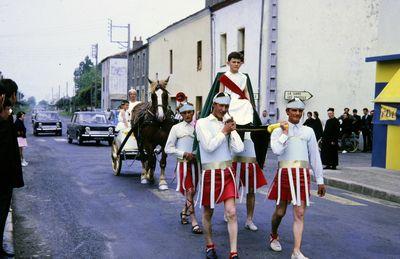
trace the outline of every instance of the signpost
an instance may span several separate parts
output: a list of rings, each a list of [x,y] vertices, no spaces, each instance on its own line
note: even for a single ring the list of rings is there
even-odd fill
[[[298,98],[303,101],[307,100],[312,98],[313,96],[310,92],[306,91],[285,91],[284,94],[284,99],[288,101],[294,99],[294,98]]]

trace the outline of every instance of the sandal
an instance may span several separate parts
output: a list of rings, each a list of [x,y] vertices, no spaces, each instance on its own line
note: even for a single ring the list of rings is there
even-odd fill
[[[183,211],[181,212],[180,213],[180,221],[182,225],[185,225],[189,223],[188,218],[187,220],[187,216]]]
[[[192,233],[195,234],[203,234],[203,232],[199,226],[200,225],[194,225],[196,226],[192,226]]]

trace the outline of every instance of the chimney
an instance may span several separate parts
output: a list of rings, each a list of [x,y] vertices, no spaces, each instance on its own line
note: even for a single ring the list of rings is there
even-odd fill
[[[132,42],[132,50],[134,50],[142,46],[143,44],[141,36],[138,41],[136,36],[135,36],[133,41]]]

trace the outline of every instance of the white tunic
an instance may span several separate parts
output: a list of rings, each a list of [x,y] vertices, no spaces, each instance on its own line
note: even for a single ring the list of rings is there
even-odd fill
[[[126,111],[120,110],[120,111],[118,115],[118,123],[115,129],[116,131],[125,130],[123,129],[128,129],[130,127],[129,123],[129,119],[130,119],[128,111]],[[128,125],[128,127],[125,125],[124,120]]]
[[[253,109],[252,105],[249,100],[245,99],[239,99],[239,95],[233,92],[225,86],[225,92],[231,94],[231,100],[229,108],[229,113],[233,118],[238,125],[244,125],[253,122]],[[243,92],[246,87],[247,83],[247,77],[243,73],[237,72],[239,73],[233,73],[228,71],[224,74],[239,87]]]
[[[193,124],[182,121],[172,127],[167,140],[165,147],[165,153],[175,155],[177,158],[182,159],[185,152],[192,153],[194,137],[194,125]]]
[[[202,165],[203,164],[218,162],[228,161],[232,160],[231,150],[237,153],[243,151],[244,145],[236,131],[231,132],[229,135],[222,134],[222,130],[224,126],[224,122],[218,120],[212,113],[208,117],[204,118],[198,120],[196,126],[196,132],[199,143],[200,152]]]
[[[310,127],[304,126],[300,124],[293,124],[289,122],[288,135],[284,134],[283,133],[281,128],[278,128],[273,131],[271,135],[271,147],[274,154],[278,155],[278,161],[308,161],[316,179],[317,184],[324,184],[322,165],[319,151],[318,146],[315,135],[313,131]]]

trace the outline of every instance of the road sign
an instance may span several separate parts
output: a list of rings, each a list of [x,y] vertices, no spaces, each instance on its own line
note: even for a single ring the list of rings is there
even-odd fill
[[[302,100],[303,101],[307,100],[313,97],[313,96],[310,92],[306,91],[285,91],[284,94],[284,99],[287,100],[291,100],[295,98],[298,98]]]

